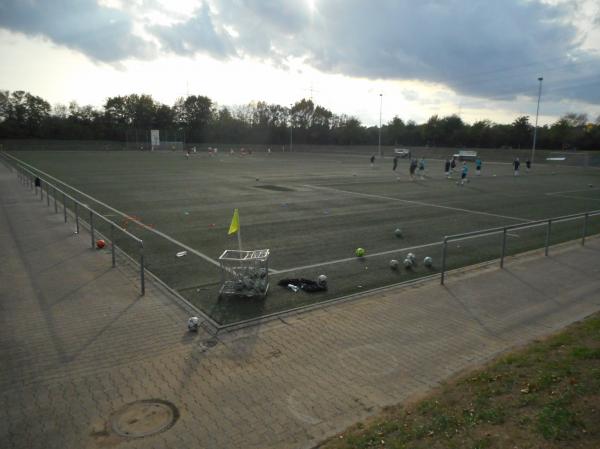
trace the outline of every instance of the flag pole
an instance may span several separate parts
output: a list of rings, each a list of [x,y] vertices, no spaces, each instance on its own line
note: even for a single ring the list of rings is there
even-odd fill
[[[239,214],[237,207],[234,211],[234,212],[228,233],[230,235],[237,232],[239,252],[240,251],[242,251],[241,227],[240,225]]]

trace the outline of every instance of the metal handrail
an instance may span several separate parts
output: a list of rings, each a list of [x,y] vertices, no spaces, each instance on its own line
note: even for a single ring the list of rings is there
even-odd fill
[[[505,230],[525,229],[529,227],[533,227],[545,224],[550,220],[554,222],[561,221],[565,221],[580,218],[587,214],[590,216],[600,215],[600,210],[586,212],[538,220],[519,223],[510,225],[463,233],[446,236],[444,238],[450,242],[451,241],[462,239],[466,237],[470,237],[490,235],[500,233]]]
[[[107,207],[107,208],[129,220],[147,231],[159,236],[193,254],[218,267],[219,267],[219,263],[206,255],[191,247],[153,228],[148,225],[109,206],[102,204]],[[31,167],[31,165],[27,164],[11,155],[3,153],[3,155],[13,161],[13,163],[21,165],[25,164]],[[97,203],[99,201],[85,194],[84,195],[89,197],[93,201]],[[45,179],[44,177],[38,174],[34,174],[41,179]],[[58,181],[62,184],[67,185],[59,180]],[[34,166],[33,168],[38,171]]]
[[[584,218],[581,242],[584,246],[587,233],[587,224],[589,216],[595,216],[600,215],[600,210],[596,210],[586,212],[561,216],[539,220],[526,222],[483,230],[445,236],[443,240],[441,269],[440,276],[440,282],[443,286],[445,280],[447,249],[448,242],[502,233],[502,241],[500,263],[500,268],[504,268],[504,261],[506,253],[506,240],[507,232],[511,230],[519,230],[544,225],[546,226],[546,232],[544,248],[544,253],[547,257],[549,252],[552,224],[558,222]]]
[[[3,152],[0,152],[6,162],[15,167],[19,176],[23,179],[24,177],[29,188],[35,188],[36,196],[38,186],[32,181],[38,179],[40,182],[40,200],[43,200],[43,187],[45,184],[47,205],[50,206],[50,188],[52,188],[52,195],[54,198],[54,204],[55,212],[58,212],[57,203],[57,193],[62,195],[63,211],[65,223],[67,222],[67,199],[73,202],[77,233],[79,233],[79,205],[89,212],[90,218],[90,224],[91,245],[94,249],[95,243],[94,217],[98,217],[110,226],[111,258],[112,266],[115,267],[116,263],[114,237],[114,229],[118,230],[138,244],[140,275],[141,295],[145,296],[145,278],[144,247],[143,240],[133,234],[121,226],[104,216],[94,209],[78,200],[54,184],[25,167],[20,162],[13,165]]]
[[[59,193],[63,195],[64,197],[81,206],[100,218],[106,223],[111,225],[134,240],[138,243],[142,243],[143,240],[133,234],[127,230],[111,220],[105,217],[96,210],[92,208],[86,204],[81,202],[58,187],[26,168],[19,165],[18,168],[30,174],[35,177],[39,178],[44,184],[51,187],[54,191]]]

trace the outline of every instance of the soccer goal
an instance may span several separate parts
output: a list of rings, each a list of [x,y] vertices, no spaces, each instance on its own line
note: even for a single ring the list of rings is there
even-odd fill
[[[546,158],[547,162],[559,165],[586,167],[589,166],[589,157],[588,153],[584,152],[551,152]]]
[[[133,150],[152,151],[156,150],[169,151],[183,151],[185,140],[185,132],[181,129],[172,130],[166,129],[146,129],[142,130],[138,129],[130,129],[126,131],[126,149]]]

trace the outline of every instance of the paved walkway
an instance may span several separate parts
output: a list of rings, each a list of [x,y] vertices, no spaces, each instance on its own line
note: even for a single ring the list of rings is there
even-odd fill
[[[57,449],[106,448],[311,448],[332,434],[386,406],[425,392],[456,372],[475,366],[510,348],[555,331],[600,309],[600,240],[592,240],[583,248],[577,245],[553,250],[550,257],[528,256],[509,261],[504,271],[491,266],[451,276],[444,288],[435,282],[392,290],[296,316],[217,336],[188,334],[184,326],[190,313],[150,281],[145,298],[140,297],[136,271],[126,265],[110,269],[110,254],[89,249],[89,235],[74,235],[72,222],[65,226],[62,218],[16,181],[16,176],[0,165],[0,420],[0,448]],[[172,428],[156,435],[134,439],[115,435],[110,424],[111,416],[128,403],[145,399],[162,399],[176,405],[180,416]]]

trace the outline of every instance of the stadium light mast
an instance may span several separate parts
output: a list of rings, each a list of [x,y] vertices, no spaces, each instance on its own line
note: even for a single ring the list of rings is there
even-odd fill
[[[379,127],[378,146],[378,151],[379,157],[382,157],[381,142],[382,119],[382,93],[379,94],[380,98],[380,108]]]
[[[541,98],[542,86],[543,77],[540,76],[539,78],[538,76],[539,86],[538,98],[536,114],[535,126],[534,130],[533,143],[531,155],[531,162],[533,163],[534,161],[536,145],[537,135],[538,121],[540,102]]]

